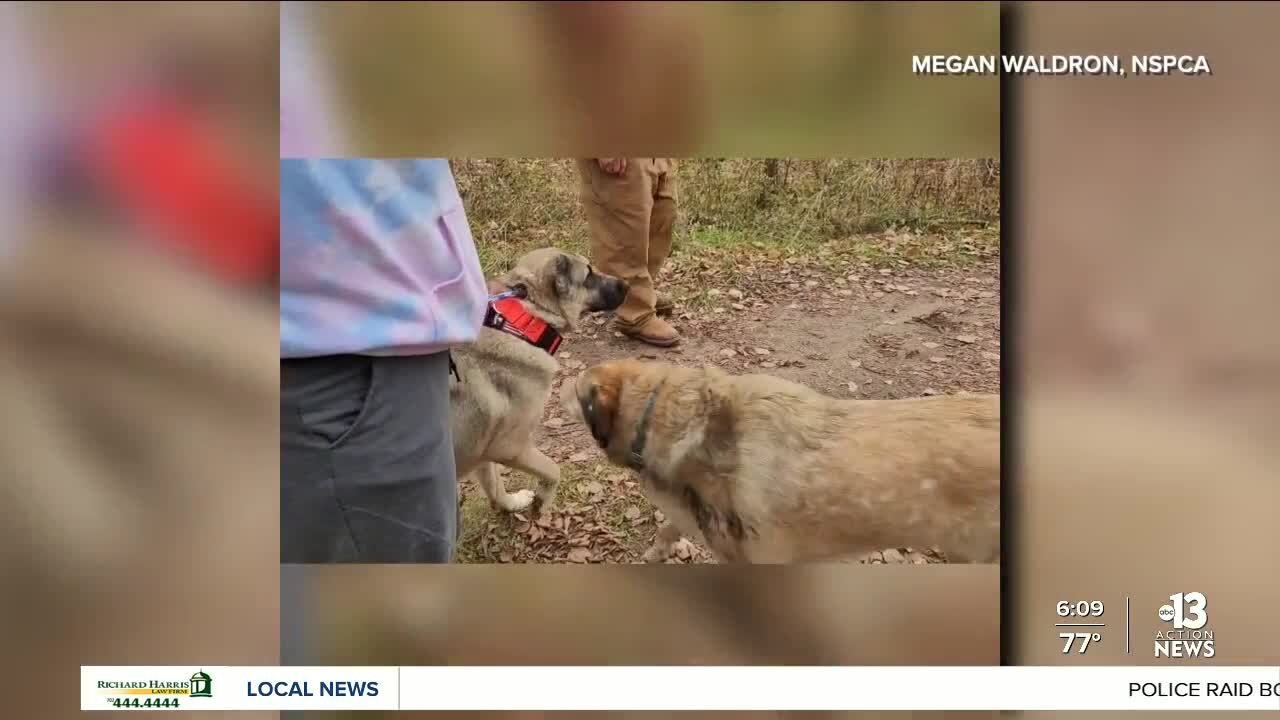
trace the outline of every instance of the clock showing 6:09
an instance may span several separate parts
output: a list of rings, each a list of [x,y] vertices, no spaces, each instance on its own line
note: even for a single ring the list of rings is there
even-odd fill
[[[1103,601],[1075,601],[1075,602],[1063,600],[1058,602],[1056,606],[1057,616],[1062,617],[1099,617],[1103,615],[1105,607]]]

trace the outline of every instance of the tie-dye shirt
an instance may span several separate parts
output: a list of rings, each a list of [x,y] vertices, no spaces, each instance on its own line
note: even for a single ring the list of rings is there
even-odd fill
[[[281,160],[281,357],[299,357],[347,353],[387,355],[429,353],[476,339],[486,307],[487,291],[462,204],[447,162],[442,159],[398,160],[335,159],[317,160]]]
[[[339,130],[323,68],[309,46],[302,15],[307,3],[282,3],[281,13],[280,268],[281,356],[290,358],[338,354],[401,355],[431,353],[476,339],[486,307],[487,290],[460,196],[446,159],[379,160],[341,158]]]

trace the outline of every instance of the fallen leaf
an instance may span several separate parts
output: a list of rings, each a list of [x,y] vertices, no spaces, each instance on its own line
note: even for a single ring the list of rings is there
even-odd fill
[[[922,392],[923,395],[928,396],[933,396],[938,394],[938,391],[932,388],[925,388]]]
[[[793,303],[789,305],[788,304],[788,309],[800,309],[800,305],[797,303]]]
[[[858,385],[853,382],[848,382],[847,385],[848,391],[852,394],[858,392]]]
[[[767,369],[773,369],[777,367],[776,363],[766,361],[766,362],[761,363],[761,367]]]
[[[721,307],[717,307],[713,309],[713,313],[718,314],[720,314],[726,312],[725,308]]]
[[[982,351],[981,355],[984,359],[992,361],[1000,361],[1000,354],[987,351]]]
[[[742,311],[746,309],[745,305],[741,303],[732,303],[731,306],[734,310]]]
[[[710,289],[708,292],[708,296],[713,297],[718,297],[722,292],[718,289]]]
[[[754,348],[753,351],[756,355],[765,356],[770,355],[771,351],[767,349],[763,348]]]
[[[563,359],[571,358],[573,354],[569,351],[564,351],[559,353],[560,357]]]
[[[675,554],[680,560],[689,560],[693,553],[693,549],[689,540],[682,537],[676,544],[674,548]]]
[[[727,292],[729,296],[735,299],[741,299],[744,297],[744,293],[740,290],[736,289],[731,289]]]
[[[967,335],[957,335],[954,339],[960,342],[967,344],[971,344],[977,341],[977,335],[965,334]]]
[[[583,491],[587,494],[592,495],[603,492],[604,488],[600,482],[596,481],[591,481],[583,485]]]
[[[660,523],[664,521],[665,517],[664,513],[660,510],[654,510],[654,520]]]
[[[550,428],[558,428],[562,427],[566,423],[563,419],[556,417],[552,417],[543,422],[543,426]]]
[[[850,297],[853,295],[853,291],[847,289],[843,289],[836,292],[839,296]]]
[[[930,362],[935,363],[942,363],[946,361],[946,358],[941,356],[931,356],[929,359]]]
[[[923,343],[922,342],[922,346],[927,349],[935,349],[941,346],[940,344],[935,342],[928,341]]]
[[[509,550],[505,550],[500,553],[499,558],[501,562],[506,563],[511,563],[513,559],[513,553]]]
[[[641,515],[641,511],[638,507],[634,506],[629,506],[623,513],[624,517],[629,520],[633,520],[637,518]]]
[[[577,563],[586,563],[591,559],[592,553],[589,547],[575,547],[567,553],[567,558],[570,562]]]
[[[810,288],[818,287],[819,283],[814,280],[809,280],[804,283],[805,287]]]
[[[568,462],[573,463],[579,463],[587,461],[589,457],[586,452],[575,452],[568,458]]]
[[[850,360],[849,363],[852,369],[858,369],[862,367],[862,362],[859,360]]]
[[[731,348],[724,348],[719,353],[721,356],[730,358],[736,356],[737,352]]]

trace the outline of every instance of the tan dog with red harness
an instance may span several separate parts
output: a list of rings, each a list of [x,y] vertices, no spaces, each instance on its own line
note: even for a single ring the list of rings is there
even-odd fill
[[[552,504],[560,477],[559,466],[534,446],[532,436],[540,421],[559,365],[554,356],[562,343],[562,331],[574,331],[583,312],[612,310],[621,304],[627,293],[627,284],[616,278],[595,272],[586,258],[550,247],[525,254],[506,275],[490,282],[490,306],[477,342],[453,350],[455,380],[450,391],[454,455],[459,479],[472,475],[495,507],[513,513],[534,506],[536,511]],[[538,479],[537,491],[526,490],[510,493],[505,489],[494,462],[529,473]]]

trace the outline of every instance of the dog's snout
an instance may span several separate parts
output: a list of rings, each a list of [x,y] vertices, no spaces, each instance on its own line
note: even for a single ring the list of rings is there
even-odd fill
[[[612,308],[618,306],[624,301],[629,289],[628,284],[623,280],[615,278],[608,286],[607,299]]]
[[[614,310],[622,304],[626,297],[629,288],[626,282],[618,278],[596,276],[601,278],[589,297],[587,308],[592,311],[607,311]]]

